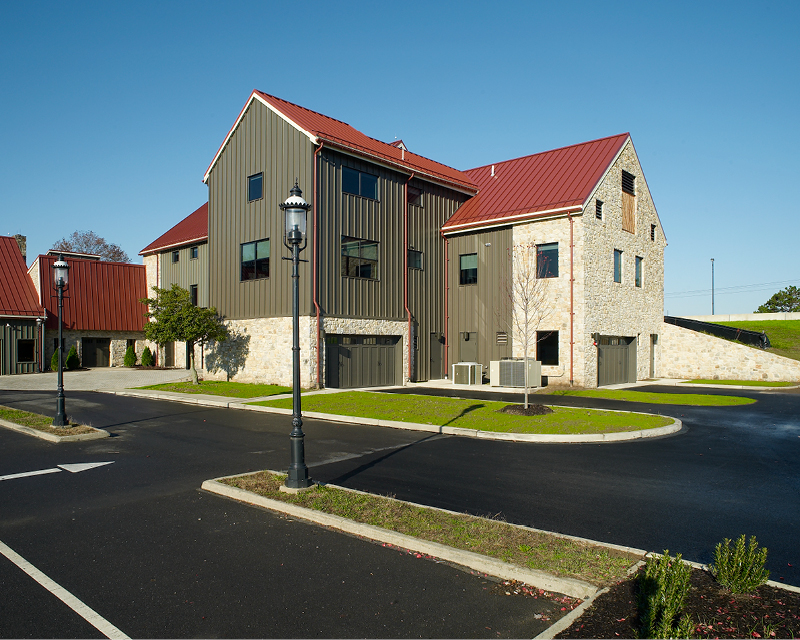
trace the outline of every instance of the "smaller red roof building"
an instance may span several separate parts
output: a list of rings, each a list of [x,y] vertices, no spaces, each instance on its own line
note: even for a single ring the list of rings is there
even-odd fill
[[[63,315],[63,329],[87,331],[112,331],[141,332],[145,323],[146,306],[138,301],[147,296],[145,265],[70,258],[64,258],[69,265],[68,288],[65,292]],[[52,285],[52,266],[58,256],[40,255],[37,259],[39,264],[38,273],[41,304],[46,308],[48,317],[46,329],[58,329],[58,302]]]
[[[44,316],[44,310],[38,299],[33,283],[28,275],[25,262],[16,239],[12,237],[0,236],[0,317],[12,317],[35,318]]]
[[[197,209],[139,252],[143,256],[167,250],[172,248],[194,243],[204,242],[208,240],[208,203],[206,202]]]

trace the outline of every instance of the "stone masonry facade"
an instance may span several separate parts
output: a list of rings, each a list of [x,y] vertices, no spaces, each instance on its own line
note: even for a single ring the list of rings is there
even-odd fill
[[[757,348],[739,344],[719,338],[662,322],[661,330],[661,377],[687,379],[752,380],[767,381],[800,381],[800,362],[764,351]]]
[[[93,330],[63,330],[64,351],[66,355],[72,346],[75,346],[82,364],[83,365],[82,338],[103,338],[110,339],[110,366],[115,367],[124,366],[124,358],[128,344],[128,340],[134,340],[137,357],[137,363],[141,363],[141,354],[148,341],[144,340],[142,332],[109,331]],[[55,343],[58,338],[58,330],[48,329],[45,333],[45,365],[48,367],[55,351]]]

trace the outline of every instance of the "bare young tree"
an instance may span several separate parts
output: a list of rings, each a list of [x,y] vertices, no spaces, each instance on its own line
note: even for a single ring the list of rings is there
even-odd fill
[[[551,316],[552,308],[548,296],[550,278],[546,277],[548,273],[547,263],[537,264],[537,247],[531,243],[512,246],[508,251],[508,259],[500,291],[500,303],[497,308],[497,317],[500,325],[504,327],[512,340],[512,344],[518,344],[521,348],[524,359],[524,409],[529,407],[528,397],[529,393],[528,366],[529,354],[536,344],[538,329]]]
[[[75,231],[70,236],[63,238],[54,244],[53,249],[58,251],[94,254],[99,255],[101,260],[117,262],[130,262],[130,259],[126,252],[118,245],[109,243],[103,238],[98,236],[92,231]]]

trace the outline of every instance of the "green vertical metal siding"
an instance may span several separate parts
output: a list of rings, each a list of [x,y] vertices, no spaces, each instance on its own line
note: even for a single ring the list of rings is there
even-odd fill
[[[447,362],[449,371],[452,364],[460,361],[460,332],[477,332],[477,361],[485,366],[484,372],[488,374],[489,361],[512,356],[512,338],[509,334],[507,345],[497,345],[496,332],[508,330],[506,322],[497,317],[498,310],[502,308],[501,300],[503,276],[509,268],[509,252],[513,241],[511,227],[506,227],[488,231],[449,237],[449,271],[448,275],[450,294]],[[460,274],[459,255],[477,253],[478,259],[478,283],[473,285],[460,285]]]
[[[287,198],[296,178],[306,200],[311,203],[313,195],[313,156],[315,147],[307,137],[262,104],[254,101],[231,137],[209,177],[209,233],[208,256],[210,270],[209,285],[209,303],[228,319],[288,316],[292,313],[291,290],[291,263],[280,259],[290,253],[283,245],[284,226],[283,215],[278,205]],[[240,247],[243,243],[270,238],[270,277],[262,280],[240,281]],[[311,274],[307,263],[300,264],[300,313],[306,315],[311,312]],[[247,176],[264,173],[262,199],[247,203]],[[309,249],[300,256],[305,259],[310,253],[313,224],[309,215]]]
[[[198,307],[209,307],[209,262],[208,243],[204,243],[168,250],[161,253],[159,262],[161,270],[160,279],[160,287],[169,289],[172,284],[177,284],[185,289],[189,290],[191,285],[198,285]],[[198,246],[198,258],[194,259],[190,258],[192,246]],[[172,263],[172,255],[174,251],[178,251],[180,260],[176,263]],[[148,292],[149,296],[153,292]]]
[[[0,375],[38,372],[41,349],[39,331],[35,320],[28,320],[9,318],[0,318]],[[34,362],[28,362],[22,363],[18,361],[18,340],[34,340]]]

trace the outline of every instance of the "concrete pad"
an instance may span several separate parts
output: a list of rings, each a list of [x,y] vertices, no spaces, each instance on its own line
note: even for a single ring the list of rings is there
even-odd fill
[[[184,369],[140,369],[120,367],[105,367],[74,371],[64,371],[63,378],[65,393],[71,391],[94,391],[145,386],[190,379],[190,373]],[[47,372],[45,373],[21,374],[0,376],[0,389],[9,390],[40,390],[55,391],[57,387],[57,372]]]

